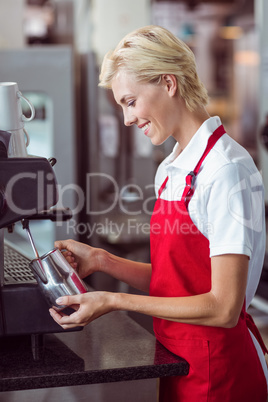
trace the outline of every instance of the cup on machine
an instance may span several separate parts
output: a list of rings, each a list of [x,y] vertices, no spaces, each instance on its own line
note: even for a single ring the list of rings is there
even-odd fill
[[[27,147],[29,144],[29,136],[24,127],[24,123],[33,120],[35,113],[34,107],[28,99],[24,97],[20,91],[16,82],[0,82],[0,129],[11,133],[8,151],[8,157],[27,157]],[[28,105],[31,112],[31,116],[27,117],[23,115],[21,103],[22,98]]]

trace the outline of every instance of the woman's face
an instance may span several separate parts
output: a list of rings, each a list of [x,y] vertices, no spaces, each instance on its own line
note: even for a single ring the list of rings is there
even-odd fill
[[[124,116],[124,122],[127,127],[135,124],[143,131],[145,135],[149,137],[154,145],[161,145],[169,136],[174,135],[175,127],[175,110],[178,112],[177,105],[175,109],[175,105],[173,93],[175,93],[169,80],[169,75],[163,76],[160,84],[142,83],[136,81],[134,76],[122,70],[113,78],[112,85],[112,89],[114,97],[117,103],[122,107]]]

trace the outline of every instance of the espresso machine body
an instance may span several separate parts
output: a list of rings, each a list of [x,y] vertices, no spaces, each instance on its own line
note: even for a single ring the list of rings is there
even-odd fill
[[[0,164],[0,252],[1,256],[0,265],[0,336],[11,335],[36,334],[61,331],[60,327],[52,320],[48,312],[48,305],[42,295],[29,265],[30,260],[16,249],[16,245],[4,241],[4,230],[12,231],[13,224],[19,224],[22,219],[45,219],[58,220],[56,212],[48,210],[57,203],[57,191],[56,180],[51,164],[47,159],[34,157],[24,158],[14,158],[0,157]],[[70,217],[61,211],[61,219]],[[4,143],[0,140],[0,145]]]
[[[0,267],[2,275],[2,280],[0,294],[1,311],[0,312],[0,336],[29,335],[39,335],[47,333],[54,333],[62,331],[61,327],[54,322],[51,318],[48,311],[48,305],[42,295],[35,279],[29,267],[29,259],[20,252],[17,251],[14,245],[5,243],[3,239],[3,233],[1,233],[1,244],[0,249],[3,260]]]
[[[53,168],[56,161],[52,158],[48,159],[41,157],[26,155],[21,156],[21,138],[19,143],[20,147],[16,147],[18,122],[15,130],[8,129],[15,117],[10,113],[11,117],[2,130],[0,120],[0,337],[5,337],[19,335],[31,335],[34,358],[38,358],[39,353],[35,348],[39,337],[46,333],[60,332],[64,330],[49,316],[49,307],[38,286],[37,282],[29,265],[30,260],[17,248],[15,243],[5,242],[5,231],[12,232],[15,224],[21,224],[22,220],[41,219],[48,219],[55,221],[70,219],[72,215],[70,209],[59,210],[51,208],[58,202],[57,183]],[[13,83],[0,83],[0,90],[1,94],[10,87],[14,87]],[[24,129],[19,115],[19,131]],[[0,103],[4,103],[6,98],[0,95]],[[13,97],[16,105],[16,93]]]

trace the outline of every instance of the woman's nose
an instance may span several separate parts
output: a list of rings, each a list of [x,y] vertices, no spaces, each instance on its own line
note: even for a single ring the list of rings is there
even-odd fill
[[[124,122],[125,126],[130,126],[134,124],[137,120],[137,119],[133,114],[129,112],[125,112],[124,115]]]

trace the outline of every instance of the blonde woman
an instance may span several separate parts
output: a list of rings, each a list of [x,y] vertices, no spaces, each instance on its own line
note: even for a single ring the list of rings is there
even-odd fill
[[[78,296],[63,297],[58,302],[67,305],[78,305],[78,310],[68,317],[50,309],[51,315],[64,328],[83,326],[102,315],[114,310],[134,311],[153,316],[155,336],[166,348],[187,360],[190,365],[189,376],[160,379],[160,401],[171,402],[211,401],[248,402],[265,402],[267,397],[267,370],[264,357],[266,349],[252,320],[246,311],[255,293],[260,277],[265,250],[265,234],[263,189],[261,177],[252,159],[246,151],[227,135],[219,117],[210,117],[206,109],[208,99],[207,92],[197,75],[194,55],[186,45],[162,27],[148,26],[131,33],[120,42],[115,50],[108,53],[104,59],[100,76],[100,85],[112,90],[115,100],[122,108],[125,125],[137,125],[154,145],[160,145],[171,136],[175,138],[176,144],[171,154],[160,165],[155,177],[156,201],[151,221],[151,264],[130,261],[112,255],[104,250],[94,248],[71,240],[55,242],[60,249],[67,249],[66,257],[83,278],[96,271],[103,271],[139,289],[148,292],[148,296],[106,292],[94,292]]]

